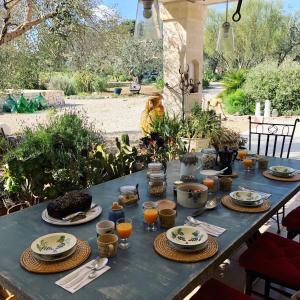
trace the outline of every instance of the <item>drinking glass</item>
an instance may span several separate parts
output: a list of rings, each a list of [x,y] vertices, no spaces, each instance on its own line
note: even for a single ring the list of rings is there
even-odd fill
[[[145,208],[144,211],[144,222],[148,224],[147,231],[157,231],[156,220],[157,222],[158,215],[158,211],[157,207],[153,207],[149,208]]]
[[[245,159],[244,157],[243,163],[246,170],[246,171],[250,171],[252,169],[253,165],[253,159],[250,157],[246,157]]]
[[[248,151],[246,150],[240,149],[242,150],[238,150],[238,157],[239,157],[241,161],[248,155]]]
[[[120,218],[122,219],[118,219],[116,223],[116,227],[117,233],[120,238],[119,248],[122,249],[128,249],[129,247],[128,239],[129,237],[132,233],[133,228],[132,223],[132,219],[126,218]]]

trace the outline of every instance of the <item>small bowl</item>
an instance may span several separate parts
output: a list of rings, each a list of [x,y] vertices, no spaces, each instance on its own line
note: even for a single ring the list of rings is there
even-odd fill
[[[208,238],[207,234],[204,230],[190,226],[177,226],[170,229],[166,232],[166,236],[169,242],[170,242],[178,247],[189,248],[198,247],[203,244],[207,242]]]

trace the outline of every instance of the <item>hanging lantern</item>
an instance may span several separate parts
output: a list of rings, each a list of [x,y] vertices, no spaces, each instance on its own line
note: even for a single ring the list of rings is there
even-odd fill
[[[159,7],[158,0],[138,0],[136,19],[134,36],[139,39],[160,39],[162,36],[161,24],[159,12]]]
[[[233,52],[234,52],[235,47],[234,38],[234,34],[233,29],[231,25],[228,21],[228,0],[227,0],[226,9],[226,20],[222,25],[219,31],[216,49],[216,51],[220,54],[224,56]]]

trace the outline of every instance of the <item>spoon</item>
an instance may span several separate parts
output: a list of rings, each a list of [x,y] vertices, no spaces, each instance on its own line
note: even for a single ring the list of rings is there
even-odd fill
[[[97,271],[98,271],[107,265],[108,261],[108,258],[97,258],[94,267],[89,267],[92,271],[89,273],[88,278],[92,279],[96,277],[97,273]]]
[[[72,280],[65,285],[66,289],[67,288],[77,289],[87,277],[91,279],[95,278],[97,274],[95,273],[101,269],[105,267],[108,262],[108,258],[101,258],[97,257],[92,265],[87,267],[89,270],[84,272],[78,276],[77,276]]]

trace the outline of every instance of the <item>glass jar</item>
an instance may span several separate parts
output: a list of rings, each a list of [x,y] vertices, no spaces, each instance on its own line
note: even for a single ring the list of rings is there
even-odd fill
[[[138,199],[139,201],[138,185],[134,186],[133,186],[127,185],[129,186],[124,186],[120,187],[120,194],[118,199],[119,204],[126,206],[132,205],[137,203]]]
[[[217,155],[216,150],[211,148],[206,148],[208,149],[203,149],[201,152],[201,161],[202,169],[206,170],[207,169],[214,169],[214,168],[216,164]]]
[[[150,174],[155,173],[160,173],[162,172],[164,168],[163,169],[163,164],[159,162],[152,162],[154,163],[150,163],[149,162],[148,167],[147,175],[149,178]]]
[[[150,174],[148,184],[148,194],[152,196],[162,196],[165,194],[166,190],[166,177],[164,173],[162,172],[160,173],[154,173]]]

